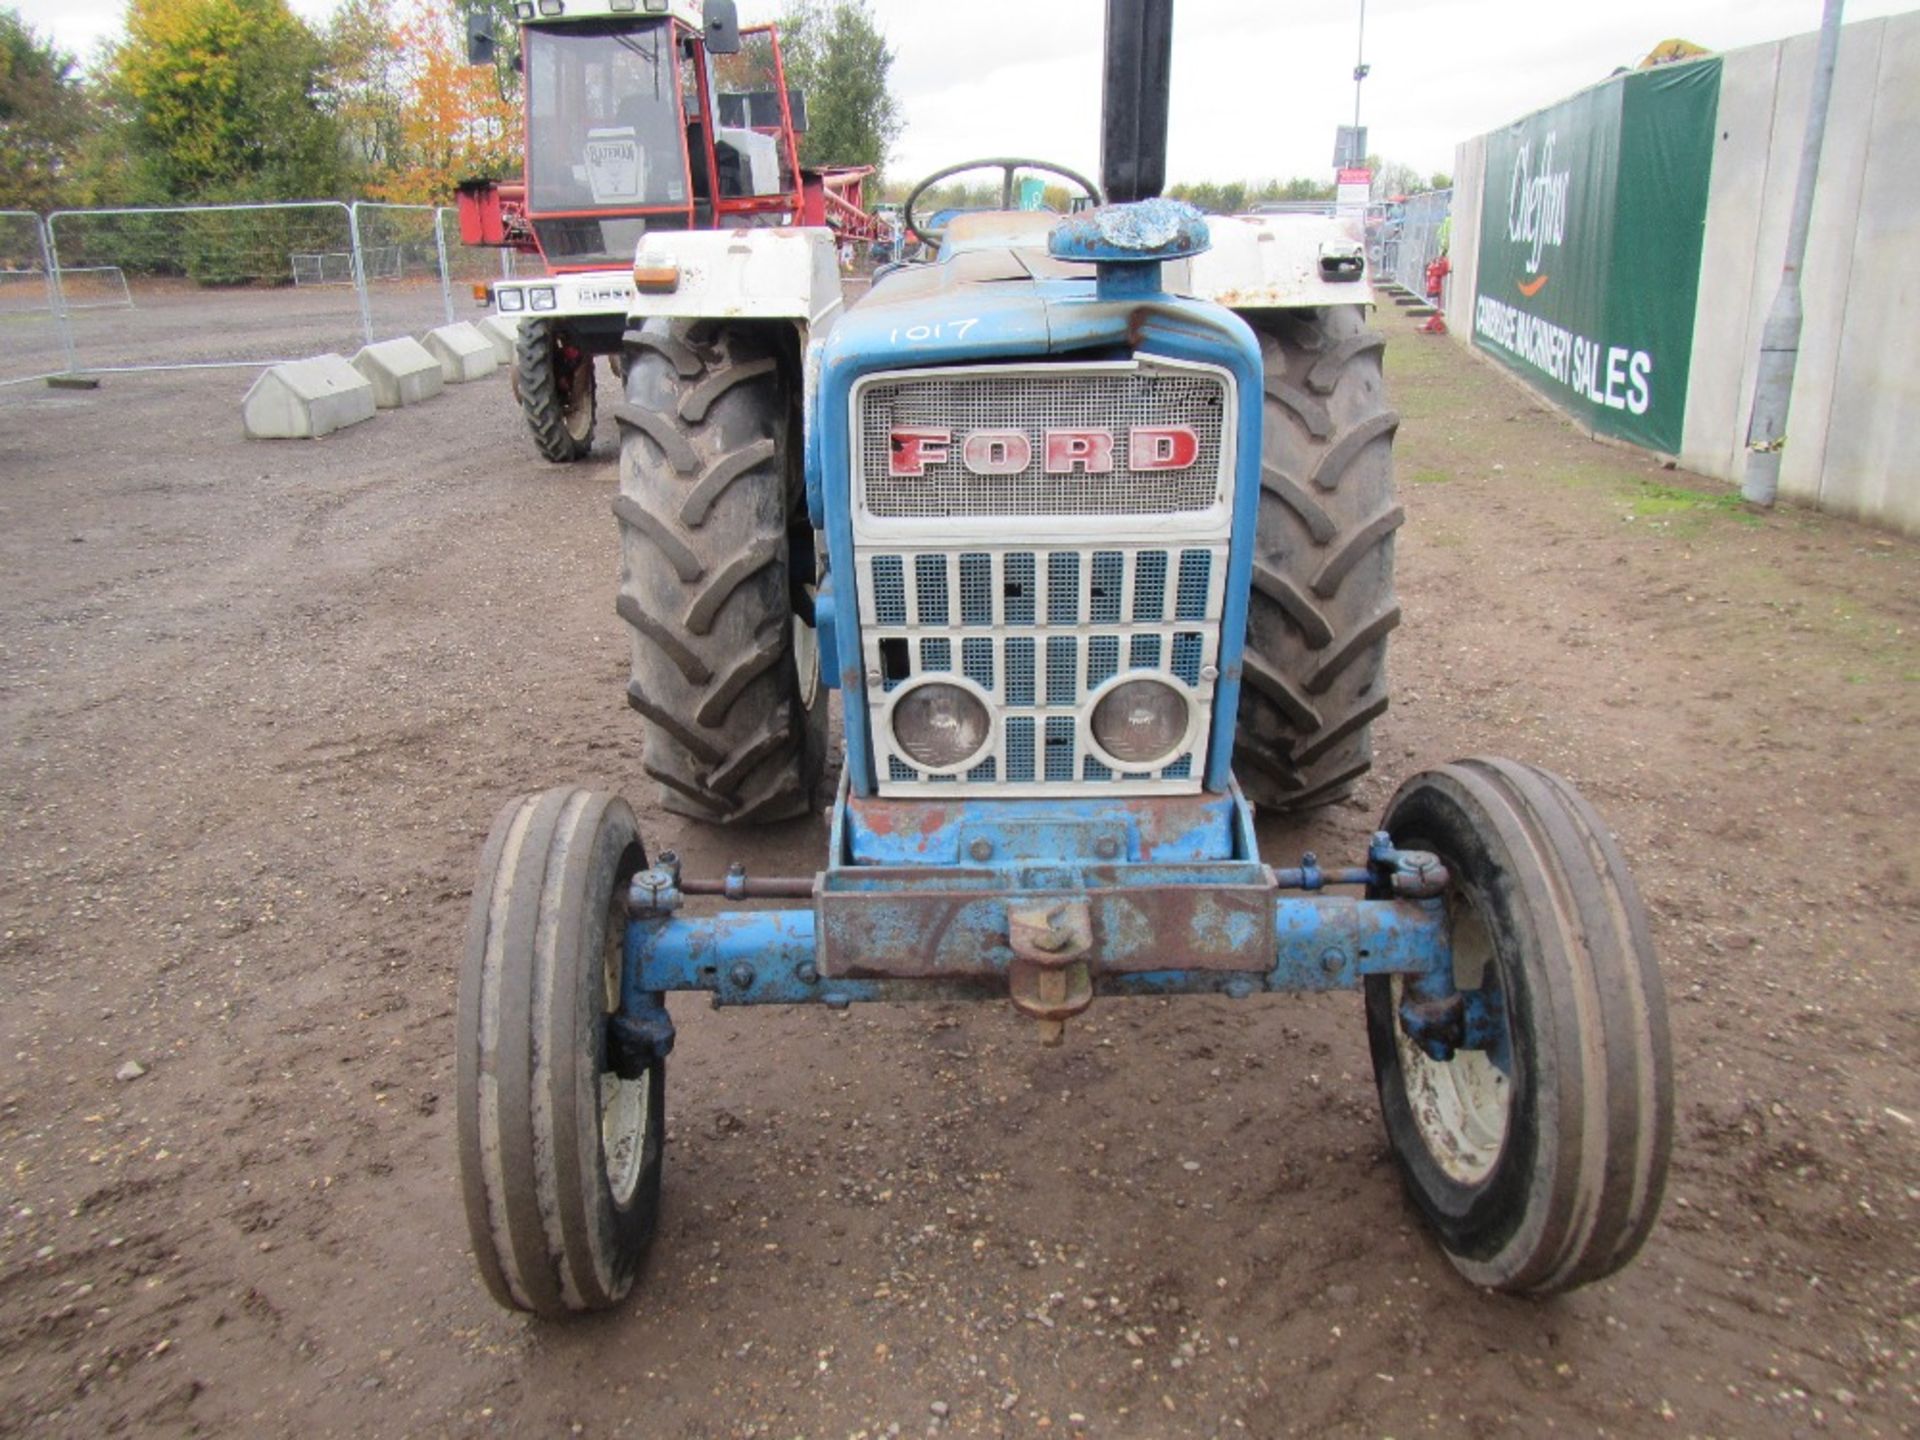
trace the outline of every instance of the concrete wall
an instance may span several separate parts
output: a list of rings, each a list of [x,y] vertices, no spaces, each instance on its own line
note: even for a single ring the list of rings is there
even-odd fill
[[[1473,303],[1477,292],[1477,266],[1480,221],[1485,175],[1486,140],[1482,135],[1456,146],[1449,257],[1453,266],[1446,295],[1445,317],[1451,333],[1471,345]]]
[[[1781,475],[1782,492],[1791,499],[1920,533],[1920,171],[1920,13],[1846,25],[1842,34],[1801,291],[1805,316]],[[1762,328],[1778,287],[1818,40],[1810,34],[1725,55],[1682,458],[1686,467],[1735,482],[1745,473],[1744,442]]]
[[[1846,25],[1843,30],[1802,285],[1805,320],[1782,467],[1781,490],[1790,499],[1920,534],[1920,180],[1920,12]],[[1818,38],[1810,34],[1725,53],[1681,458],[1688,468],[1735,483],[1745,474],[1745,437],[1761,330],[1779,282]],[[1470,346],[1485,142],[1480,136],[1456,149],[1453,243],[1455,270],[1446,318],[1455,336]]]

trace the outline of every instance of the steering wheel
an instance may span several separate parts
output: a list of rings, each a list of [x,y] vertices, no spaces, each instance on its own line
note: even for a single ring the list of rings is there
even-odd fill
[[[1024,157],[994,157],[963,162],[938,171],[920,181],[909,195],[903,208],[903,219],[907,230],[922,243],[937,248],[943,241],[945,229],[927,230],[918,223],[915,204],[927,190],[950,177],[979,169],[998,169],[1002,172],[1001,209],[1014,210],[1014,180],[1016,172],[1023,169],[1047,173],[1070,182],[1095,201],[1096,205],[1104,204],[1104,198],[1098,186],[1078,173],[1059,165]]]

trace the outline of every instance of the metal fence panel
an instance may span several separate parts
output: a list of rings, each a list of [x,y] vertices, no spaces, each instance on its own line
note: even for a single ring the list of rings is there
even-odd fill
[[[44,225],[38,215],[21,211],[0,211],[0,386],[43,379],[71,368],[59,295],[53,281]]]
[[[544,268],[536,258],[520,256],[510,248],[465,245],[461,242],[457,209],[444,206],[439,213],[439,240],[447,257],[454,319],[474,319],[486,313],[484,307],[473,299],[473,287],[532,273],[544,273]],[[526,268],[531,258],[532,271]]]
[[[60,211],[49,216],[46,227],[56,290],[65,295],[76,370],[91,371],[265,364],[332,351],[352,354],[369,334],[356,285],[300,283],[345,262],[354,277],[352,212],[341,202],[302,203]],[[128,303],[106,307],[76,303],[83,287],[98,299],[112,292],[107,277],[117,272]]]
[[[1414,295],[1426,296],[1426,271],[1429,264],[1440,255],[1446,238],[1445,223],[1450,212],[1452,190],[1426,191],[1407,198],[1397,220],[1390,218],[1387,223],[1388,234],[1382,241],[1382,272]]]
[[[372,333],[381,338],[424,331],[452,321],[453,315],[440,211],[433,206],[392,204],[360,201],[351,206]]]

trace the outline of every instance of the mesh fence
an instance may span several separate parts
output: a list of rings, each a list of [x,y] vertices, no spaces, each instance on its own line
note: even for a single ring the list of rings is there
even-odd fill
[[[330,351],[351,355],[366,341],[412,334],[476,314],[474,287],[528,272],[529,261],[508,251],[460,245],[457,212],[450,207],[328,201],[287,203],[58,211],[44,218],[29,212],[0,211],[0,386],[62,373],[257,365]]]
[[[42,221],[32,212],[0,211],[0,385],[44,378],[68,368],[58,310],[58,297],[52,283]]]
[[[474,319],[485,313],[484,308],[475,302],[472,287],[531,273],[545,273],[537,257],[518,256],[513,250],[491,247],[467,246],[461,243],[457,210],[443,206],[438,215],[440,237],[447,260],[454,319]]]
[[[1441,254],[1447,238],[1446,222],[1450,212],[1451,190],[1438,190],[1413,195],[1402,204],[1398,217],[1389,217],[1385,228],[1388,233],[1383,240],[1383,272],[1405,289],[1417,295],[1426,295],[1426,271],[1429,264]]]
[[[416,334],[454,320],[446,264],[452,257],[445,249],[440,210],[432,206],[358,202],[352,208],[357,233],[372,333],[377,337]]]
[[[332,351],[353,353],[366,333],[359,294],[352,280],[353,224],[348,206],[334,202],[55,212],[47,221],[50,248],[66,307],[76,369],[91,370],[263,363]],[[103,302],[112,292],[116,275],[124,303],[80,303],[81,293]],[[345,268],[347,283],[304,283],[337,275]]]

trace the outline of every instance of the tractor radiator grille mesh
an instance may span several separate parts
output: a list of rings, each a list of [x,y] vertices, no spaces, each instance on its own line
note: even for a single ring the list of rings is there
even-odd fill
[[[1076,370],[1062,366],[1059,373],[978,374],[876,382],[863,388],[859,402],[859,503],[876,519],[913,519],[976,516],[1141,516],[1204,512],[1223,502],[1232,481],[1223,464],[1224,384],[1212,375],[1151,370]],[[1049,429],[1095,431],[1114,437],[1113,468],[1108,474],[1046,474],[1044,436]],[[1194,463],[1178,471],[1130,469],[1129,431],[1135,427],[1188,426],[1200,440]],[[984,430],[1014,430],[1024,434],[1032,450],[1027,468],[1015,474],[981,475],[968,469],[961,456],[965,436]],[[893,476],[889,465],[891,434],[900,428],[926,428],[951,435],[945,460],[927,462],[921,475]]]
[[[881,794],[953,794],[991,785],[996,793],[1090,791],[1141,793],[1197,790],[1214,690],[1227,553],[1223,542],[1172,547],[1117,544],[1078,549],[971,547],[957,551],[871,550],[859,556],[868,695],[875,708],[873,732]],[[1145,770],[1121,772],[1102,762],[1089,745],[1093,693],[1120,673],[1150,673],[1187,696],[1195,719],[1189,746]],[[950,675],[961,676],[986,694],[996,721],[992,743],[966,770],[954,774],[923,772],[895,745],[888,718],[891,696],[920,681]]]

